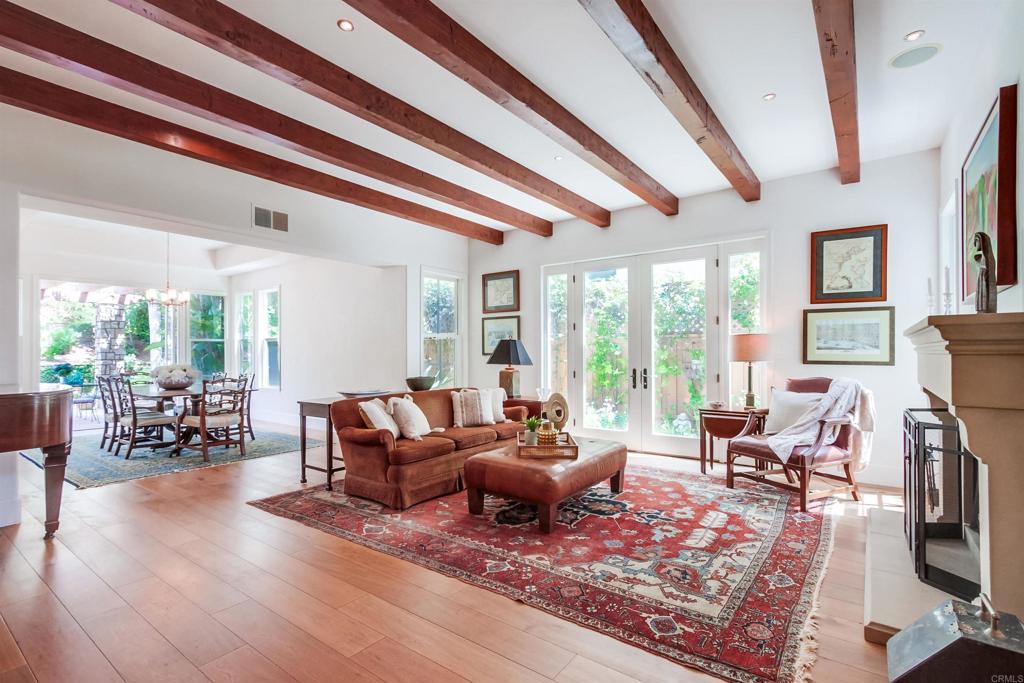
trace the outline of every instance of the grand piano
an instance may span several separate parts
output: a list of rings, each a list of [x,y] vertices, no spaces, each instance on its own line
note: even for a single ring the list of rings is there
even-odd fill
[[[0,384],[0,454],[28,449],[39,448],[44,452],[44,470],[46,507],[45,538],[51,538],[58,528],[62,489],[67,458],[70,452],[72,437],[72,389],[60,385],[45,387],[35,391],[22,391],[16,386]],[[5,488],[17,490],[17,478],[12,482],[0,482]]]

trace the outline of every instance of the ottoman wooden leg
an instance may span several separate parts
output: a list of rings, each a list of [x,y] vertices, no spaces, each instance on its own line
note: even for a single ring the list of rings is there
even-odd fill
[[[610,488],[612,493],[621,493],[623,490],[624,474],[624,470],[620,470],[610,478]]]
[[[549,504],[538,504],[538,514],[541,533],[550,533],[558,516],[558,502]]]
[[[482,489],[472,488],[467,488],[468,509],[470,514],[478,515],[483,513],[484,505],[484,492]]]

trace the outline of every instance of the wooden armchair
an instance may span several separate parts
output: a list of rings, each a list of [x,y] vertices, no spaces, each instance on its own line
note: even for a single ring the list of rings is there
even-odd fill
[[[808,501],[844,492],[851,492],[855,500],[861,500],[852,469],[853,455],[851,448],[852,424],[848,416],[820,420],[817,437],[810,446],[796,446],[785,463],[769,447],[766,434],[752,434],[757,420],[751,415],[742,431],[729,443],[727,451],[727,488],[734,488],[735,477],[742,477],[798,493],[800,497],[800,510],[806,512]],[[831,383],[831,378],[817,377],[787,380],[787,391],[803,393],[826,393]],[[842,482],[819,491],[810,491],[811,476]],[[752,471],[736,471],[736,460],[744,457],[753,459],[759,466]],[[779,465],[786,476],[786,482],[769,479],[769,475],[778,473],[772,466]],[[818,471],[830,467],[842,467],[846,476]],[[825,445],[826,438],[837,427],[838,432],[833,443]],[[792,475],[796,475],[797,482],[793,482]]]
[[[137,402],[130,381],[119,375],[108,377],[111,393],[115,398],[117,425],[118,431],[113,438],[117,445],[113,455],[118,456],[122,445],[127,445],[126,460],[130,458],[132,452],[139,444],[155,448],[172,445],[176,441],[164,441],[164,428],[175,429],[176,417],[150,408],[151,404],[144,404]]]
[[[245,418],[248,376],[236,379],[224,378],[203,381],[203,393],[199,399],[187,398],[184,409],[178,417],[178,432],[175,453],[180,453],[183,448],[196,448],[188,444],[197,431],[204,460],[209,462],[209,448],[219,446],[238,446],[241,455],[245,457]],[[237,429],[237,439],[231,435]]]

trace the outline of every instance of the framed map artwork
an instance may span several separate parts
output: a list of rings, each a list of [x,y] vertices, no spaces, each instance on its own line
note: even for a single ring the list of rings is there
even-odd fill
[[[483,314],[515,312],[520,310],[519,295],[519,270],[508,271],[486,274],[482,275],[483,299]]]
[[[887,225],[868,226],[815,232],[811,233],[811,285],[810,304],[885,301],[887,297]]]

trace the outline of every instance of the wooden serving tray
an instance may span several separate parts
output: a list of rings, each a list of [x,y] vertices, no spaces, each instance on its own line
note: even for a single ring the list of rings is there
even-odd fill
[[[525,433],[519,432],[517,440],[517,457],[531,459],[577,459],[579,455],[579,446],[568,432],[559,432],[557,445],[525,445]]]

